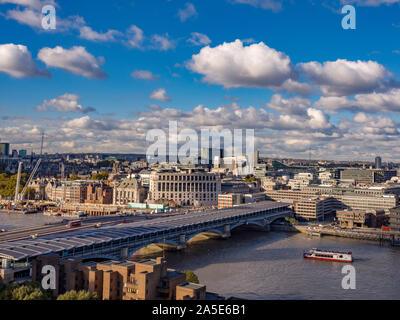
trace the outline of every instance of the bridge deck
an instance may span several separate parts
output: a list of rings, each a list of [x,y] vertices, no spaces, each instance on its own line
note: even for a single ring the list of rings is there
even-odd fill
[[[194,229],[200,226],[209,225],[211,227],[219,222],[228,218],[241,217],[246,217],[258,212],[267,212],[276,213],[282,211],[286,211],[289,204],[269,201],[248,204],[232,208],[191,213],[186,215],[161,218],[124,224],[96,229],[88,229],[48,236],[42,236],[35,239],[24,240],[0,243],[0,258],[3,258],[17,261],[25,259],[30,259],[36,256],[51,253],[58,253],[68,250],[74,250],[89,246],[100,247],[104,244],[125,240],[135,237],[146,237],[155,233],[168,235],[169,232],[179,233],[180,229]]]

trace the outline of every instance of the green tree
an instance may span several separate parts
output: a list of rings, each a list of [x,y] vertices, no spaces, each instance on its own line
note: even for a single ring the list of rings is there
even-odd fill
[[[98,297],[96,293],[91,293],[83,290],[79,291],[72,290],[58,296],[57,300],[98,300]]]
[[[92,175],[92,180],[107,180],[109,176],[109,173],[107,172],[99,172],[99,173]]]
[[[17,283],[9,285],[1,284],[0,287],[0,300],[48,300],[52,299],[51,293],[44,290],[41,286],[39,282],[28,281],[21,283]]]
[[[256,181],[256,178],[253,176],[247,176],[245,179],[246,182],[252,182]]]
[[[184,272],[186,276],[186,281],[189,282],[199,284],[199,281],[197,276],[193,271],[189,270],[185,270]]]
[[[81,178],[77,175],[72,174],[71,176],[70,174],[69,180],[74,181],[74,180],[78,180]]]
[[[8,197],[12,197],[15,195],[15,191],[17,178],[17,174],[10,176],[6,173],[2,173],[1,175],[0,173],[0,192],[1,196]],[[27,172],[26,174],[25,172],[21,174],[21,178],[20,183],[19,192],[21,192],[27,180]]]

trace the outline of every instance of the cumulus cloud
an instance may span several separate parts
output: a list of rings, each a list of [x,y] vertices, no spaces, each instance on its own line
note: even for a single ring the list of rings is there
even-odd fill
[[[314,104],[316,107],[325,109],[330,112],[335,113],[342,110],[347,110],[356,112],[358,111],[362,111],[370,113],[387,112],[400,112],[400,89],[391,89],[386,92],[376,92],[365,94],[356,94],[352,100],[348,97],[322,97]]]
[[[69,72],[89,78],[100,79],[106,78],[107,74],[99,67],[105,60],[101,58],[95,58],[94,56],[87,52],[85,48],[80,46],[75,46],[70,49],[65,49],[62,47],[58,46],[54,48],[49,48],[47,47],[40,50],[37,57],[49,67],[59,68],[65,71]]]
[[[274,94],[271,98],[269,103],[264,105],[268,108],[277,111],[282,114],[303,115],[305,114],[307,110],[311,107],[311,103],[309,99],[302,98],[300,97],[284,98],[279,94]]]
[[[81,99],[78,95],[74,94],[69,94],[67,93],[57,97],[50,100],[46,100],[40,105],[36,107],[36,110],[43,111],[56,110],[60,112],[69,112],[86,113],[91,112],[96,110],[92,107],[85,108],[77,102]]]
[[[142,30],[138,27],[135,25],[131,25],[127,31],[127,36],[128,40],[126,42],[128,45],[129,46],[133,48],[142,48],[142,44],[144,39],[144,34]]]
[[[150,98],[155,100],[162,101],[170,101],[172,100],[170,96],[167,94],[165,89],[164,88],[160,88],[155,90],[150,94]]]
[[[136,70],[131,73],[131,76],[137,79],[151,80],[155,80],[159,78],[161,76],[153,74],[151,71],[145,70]]]
[[[187,41],[192,44],[198,46],[207,45],[211,43],[211,41],[207,35],[200,33],[196,32],[192,32],[191,35],[191,39],[190,37]]]
[[[104,33],[100,33],[95,31],[91,28],[87,26],[84,26],[80,28],[80,37],[87,40],[94,41],[102,41],[106,42],[111,41],[116,41],[116,37],[122,36],[122,33],[116,30],[108,30],[108,31]]]
[[[316,62],[300,63],[299,66],[304,74],[313,82],[318,85],[325,96],[342,96],[360,93],[370,92],[377,89],[385,84],[385,80],[392,75],[383,66],[376,62],[372,61],[350,61],[343,59],[339,59],[335,61],[329,61],[322,63]]]
[[[38,10],[42,8],[45,5],[51,5],[56,6],[56,2],[55,4],[54,0],[48,0],[44,1],[40,0],[0,0],[0,4],[11,4],[18,5],[26,7],[33,8]]]
[[[194,5],[193,4],[188,2],[189,3],[186,3],[184,8],[178,10],[178,15],[182,23],[188,19],[197,15],[197,12]]]
[[[153,48],[158,50],[165,51],[172,49],[174,49],[176,45],[175,41],[170,39],[169,38],[168,34],[167,34],[164,36],[156,34],[152,36]]]
[[[226,88],[248,87],[271,88],[278,90],[283,89],[283,85],[287,85],[286,89],[291,89],[296,81],[293,79],[295,75],[290,58],[285,54],[267,46],[262,42],[245,46],[240,39],[230,43],[224,43],[213,48],[209,46],[202,48],[198,54],[193,55],[191,60],[186,63],[187,68],[195,72],[203,75],[203,81],[209,83],[222,85]],[[286,82],[289,80],[293,81],[290,83]]]
[[[26,46],[22,45],[11,44],[6,44],[0,45],[0,71],[8,74],[13,77],[17,78],[36,77],[50,77],[50,73],[46,70],[42,70],[38,68],[37,64],[33,60],[31,54]]]

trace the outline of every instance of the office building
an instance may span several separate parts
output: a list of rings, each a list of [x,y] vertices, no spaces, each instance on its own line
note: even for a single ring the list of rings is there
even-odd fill
[[[0,143],[0,156],[9,156],[10,150],[10,144],[8,143]]]
[[[373,210],[369,211],[357,210],[338,210],[336,213],[336,217],[341,226],[349,228],[358,227],[364,228],[362,227],[378,228],[387,223],[387,217],[384,210]]]
[[[397,171],[393,170],[371,169],[347,169],[342,171],[341,172],[340,180],[344,181],[348,181],[360,184],[360,183],[367,184],[381,183],[385,182],[393,177],[397,175]]]
[[[312,198],[297,200],[293,201],[293,210],[297,219],[301,220],[312,221],[323,221],[330,217],[334,217],[336,210],[343,208],[343,206],[337,199],[330,197],[324,198],[315,197],[317,198]]]
[[[147,201],[150,203],[166,200],[175,202],[178,205],[202,206],[205,205],[217,205],[218,201],[218,196],[221,192],[221,181],[219,175],[199,170],[171,171],[161,171],[153,172],[150,177],[150,183],[148,197]]]
[[[375,169],[381,169],[382,167],[382,161],[381,157],[377,156],[375,159]]]

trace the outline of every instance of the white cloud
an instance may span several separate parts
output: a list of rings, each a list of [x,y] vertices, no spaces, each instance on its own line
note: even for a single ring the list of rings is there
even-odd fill
[[[278,0],[233,0],[234,2],[242,4],[246,4],[250,5],[254,7],[258,7],[263,9],[270,10],[274,12],[280,11],[282,8],[282,1]]]
[[[172,100],[170,96],[167,94],[165,89],[164,88],[160,88],[155,90],[151,93],[150,98],[152,99],[160,101],[170,101]]]
[[[84,26],[80,28],[80,37],[87,40],[94,41],[106,41],[104,42],[111,41],[115,41],[117,37],[121,36],[123,34],[122,33],[116,30],[108,30],[108,31],[104,33],[100,33],[95,31],[91,28],[87,26]]]
[[[294,78],[295,74],[293,68],[290,58],[285,54],[267,46],[262,42],[245,46],[240,39],[230,43],[224,43],[213,48],[208,46],[201,49],[199,53],[192,56],[192,59],[186,63],[187,68],[204,76],[202,80],[207,83],[223,85],[226,88],[249,87],[270,88],[276,90],[298,90],[306,88],[301,84],[296,86],[297,82]]]
[[[342,110],[357,111],[362,111],[371,113],[388,112],[400,112],[400,89],[392,89],[386,92],[376,92],[365,94],[359,94],[355,95],[353,100],[347,97],[321,97],[314,105],[319,108],[323,108],[334,113]]]
[[[194,5],[191,3],[186,3],[184,9],[179,9],[178,11],[178,15],[181,21],[182,22],[183,22],[190,18],[197,15],[197,12]]]
[[[191,39],[190,37],[187,41],[191,43],[196,46],[207,45],[211,43],[211,41],[207,35],[200,33],[196,32],[192,32],[191,35]]]
[[[354,4],[354,3],[360,6],[367,6],[376,7],[382,5],[382,4],[389,5],[397,3],[400,3],[400,0],[341,0],[342,4]]]
[[[144,35],[142,30],[138,27],[135,25],[131,25],[127,32],[127,37],[128,39],[126,43],[131,47],[134,48],[142,48],[142,44],[144,39]]]
[[[337,59],[339,60],[324,62],[323,64],[316,62],[300,63],[299,66],[304,74],[312,81],[319,86],[322,92],[326,96],[339,96],[350,95],[360,93],[370,92],[384,85],[386,79],[391,76],[385,67],[374,61],[350,61],[343,59]]]
[[[131,73],[131,76],[138,79],[151,80],[155,80],[159,78],[161,76],[153,74],[151,71],[145,70],[136,70]]]
[[[31,54],[26,46],[13,44],[8,44],[0,45],[0,71],[8,74],[13,77],[17,78],[36,77],[50,77],[49,71],[39,69],[36,64],[33,60]]]
[[[265,106],[282,114],[304,115],[311,106],[310,100],[300,97],[284,98],[279,94],[274,94],[271,98],[270,102],[265,105]]]
[[[104,59],[95,57],[86,51],[85,47],[77,46],[73,47],[70,49],[65,49],[59,46],[52,48],[45,47],[39,51],[38,58],[42,61],[49,67],[59,68],[65,71],[69,72],[89,78],[101,79],[107,77],[107,74],[100,68],[100,64],[104,63]]]
[[[11,4],[18,5],[26,7],[33,8],[38,10],[42,8],[45,5],[50,5],[57,6],[54,0],[43,0],[45,1],[37,0],[0,0],[0,4]]]
[[[152,36],[152,41],[154,45],[153,48],[156,49],[163,51],[168,51],[166,50],[174,49],[176,45],[175,42],[175,41],[169,39],[168,34],[164,35],[166,36],[157,35],[157,34]]]
[[[69,94],[67,93],[57,97],[50,100],[46,100],[40,105],[36,107],[36,110],[42,111],[55,110],[62,112],[69,112],[86,113],[91,112],[96,110],[91,107],[85,108],[81,105],[78,102],[80,98],[77,94]]]

